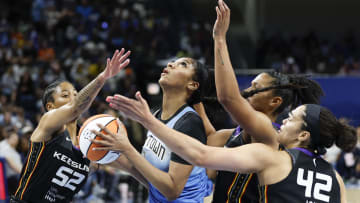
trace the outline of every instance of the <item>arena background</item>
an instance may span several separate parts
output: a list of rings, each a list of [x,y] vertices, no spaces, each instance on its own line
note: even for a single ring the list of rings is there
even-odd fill
[[[215,0],[169,0],[163,1],[145,0],[1,0],[0,6],[0,140],[4,142],[9,133],[15,132],[19,137],[17,152],[24,158],[27,152],[28,140],[42,113],[41,96],[45,87],[56,78],[66,78],[75,84],[79,90],[105,67],[105,58],[110,56],[115,49],[123,47],[132,50],[131,65],[117,77],[107,83],[88,112],[84,113],[80,122],[92,115],[100,113],[110,113],[120,117],[126,125],[132,142],[140,151],[144,140],[145,130],[138,124],[129,120],[118,112],[111,111],[104,101],[105,96],[117,93],[132,97],[136,90],[140,90],[153,108],[158,108],[161,100],[161,93],[157,81],[162,70],[168,62],[177,57],[190,56],[201,60],[212,68],[213,64],[212,26],[215,20]],[[326,95],[322,101],[323,105],[331,109],[339,118],[346,119],[360,131],[360,37],[359,32],[360,2],[356,0],[291,0],[227,0],[232,12],[231,23],[228,35],[228,43],[231,59],[241,88],[247,87],[254,75],[263,71],[276,70],[288,73],[306,74],[317,80],[325,90]],[[96,170],[90,177],[91,181],[74,202],[146,202],[147,191],[133,179],[125,174],[110,168]],[[360,148],[349,154],[345,154],[333,147],[326,156],[344,178],[348,190],[349,202],[360,202]],[[5,159],[0,160],[0,203],[5,202],[12,187],[17,184],[16,177],[8,180],[4,169]],[[225,113],[215,116],[214,105],[209,105],[207,111],[217,130],[235,125]],[[352,157],[350,161],[346,157]]]

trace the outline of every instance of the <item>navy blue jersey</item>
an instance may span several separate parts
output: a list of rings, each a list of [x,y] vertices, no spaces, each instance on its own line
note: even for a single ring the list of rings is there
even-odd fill
[[[215,186],[213,197],[213,203],[238,202],[254,203],[258,203],[260,198],[259,188],[259,184],[258,179],[256,174],[244,174],[225,171],[218,171]],[[225,147],[238,147],[249,143],[244,140],[244,131],[238,126],[233,132],[231,136],[225,145]],[[273,123],[274,128],[278,129],[280,125]]]
[[[264,203],[329,203],[340,203],[341,199],[340,194],[340,187],[337,180],[334,168],[326,161],[319,157],[314,156],[311,152],[301,148],[292,149],[286,150],[292,158],[292,169],[287,177],[281,181],[277,183],[269,185],[260,186],[261,194],[261,202]]]

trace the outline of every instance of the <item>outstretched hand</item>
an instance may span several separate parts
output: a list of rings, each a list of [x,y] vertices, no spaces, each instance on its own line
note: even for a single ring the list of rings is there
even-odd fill
[[[121,95],[117,94],[113,96],[107,96],[106,100],[111,108],[121,111],[128,117],[131,119],[136,121],[142,124],[146,124],[147,119],[152,115],[150,111],[149,107],[146,101],[141,95],[139,91],[135,94],[136,99],[131,99]]]
[[[130,149],[132,148],[132,146],[128,139],[127,133],[125,128],[121,122],[117,119],[117,122],[119,126],[119,130],[116,134],[109,131],[107,128],[100,124],[98,124],[98,126],[101,130],[105,132],[105,133],[98,132],[93,130],[92,132],[103,139],[99,140],[96,140],[92,139],[91,141],[96,144],[100,146],[93,148],[93,150],[98,151],[105,150],[109,150],[121,152],[125,152]]]
[[[116,50],[114,53],[111,59],[107,58],[107,62],[105,70],[101,73],[104,75],[105,79],[108,79],[116,75],[120,70],[124,68],[130,63],[130,59],[128,59],[129,54],[130,56],[131,51],[127,51],[125,54],[125,49],[123,48],[120,50],[122,51]]]
[[[217,19],[216,20],[213,29],[213,38],[216,39],[225,39],[229,26],[230,22],[230,10],[229,8],[223,0],[219,0],[218,2],[218,6],[216,6]]]

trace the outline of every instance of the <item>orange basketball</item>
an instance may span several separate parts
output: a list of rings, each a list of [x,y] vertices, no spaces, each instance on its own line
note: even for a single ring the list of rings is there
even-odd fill
[[[104,114],[98,114],[87,119],[84,123],[80,129],[79,134],[79,141],[80,149],[84,156],[85,156],[90,160],[100,164],[106,164],[111,162],[117,159],[121,154],[121,153],[109,150],[110,151],[97,151],[91,150],[95,147],[101,147],[101,145],[95,144],[90,141],[92,139],[100,140],[102,138],[90,131],[94,130],[106,134],[106,132],[101,130],[96,124],[101,124],[107,128],[111,133],[118,134],[119,128],[123,128],[126,136],[127,136],[126,130],[123,124],[119,126],[116,118],[110,115]]]

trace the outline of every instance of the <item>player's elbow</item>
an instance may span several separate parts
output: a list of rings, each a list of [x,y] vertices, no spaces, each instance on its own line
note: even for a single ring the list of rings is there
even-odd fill
[[[177,199],[180,195],[182,191],[183,190],[179,190],[173,189],[175,190],[171,190],[164,195],[168,201],[173,201]]]
[[[231,99],[232,100],[230,95],[228,95],[224,93],[218,93],[217,96],[218,100],[220,104],[225,105],[229,103],[230,103]]]
[[[220,104],[227,110],[234,108],[234,107],[239,100],[234,96],[228,95],[229,96],[225,95],[224,96],[220,96],[220,98],[218,95],[218,99]]]
[[[206,164],[206,160],[207,156],[206,149],[202,149],[202,150],[197,151],[195,155],[194,155],[192,160],[190,160],[191,163],[196,166],[204,167]]]

